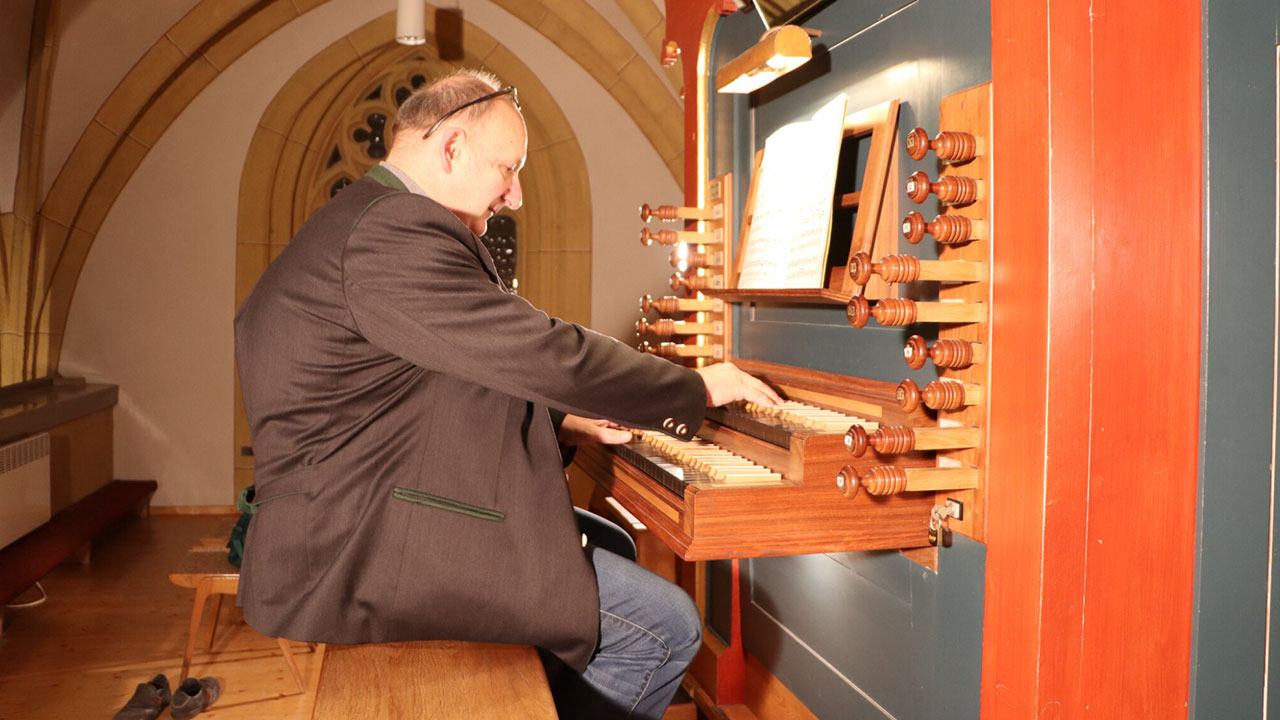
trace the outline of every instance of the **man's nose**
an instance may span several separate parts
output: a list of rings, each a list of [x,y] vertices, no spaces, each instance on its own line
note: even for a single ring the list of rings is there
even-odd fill
[[[517,210],[522,206],[523,200],[523,196],[521,184],[518,175],[512,179],[513,180],[509,188],[503,196],[503,201],[506,206],[513,210]]]

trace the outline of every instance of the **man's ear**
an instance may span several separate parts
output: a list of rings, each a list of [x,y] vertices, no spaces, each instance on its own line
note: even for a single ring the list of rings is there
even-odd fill
[[[442,170],[446,173],[451,173],[465,149],[466,132],[461,128],[449,127],[442,134],[439,153]]]

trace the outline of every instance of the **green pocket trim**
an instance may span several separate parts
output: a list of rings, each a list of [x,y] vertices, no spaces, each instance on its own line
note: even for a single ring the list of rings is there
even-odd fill
[[[469,504],[441,496],[405,488],[395,487],[392,494],[395,499],[458,513],[481,519],[500,522],[505,520],[505,513],[492,509]]]
[[[259,499],[255,501],[255,486],[251,485],[242,489],[237,499],[237,509],[241,512],[250,515],[257,514],[260,505],[289,496],[309,494],[310,491],[306,490],[294,491]]]

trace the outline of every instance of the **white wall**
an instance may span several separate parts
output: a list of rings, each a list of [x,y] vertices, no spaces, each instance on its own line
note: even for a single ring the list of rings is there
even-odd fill
[[[177,118],[133,176],[109,214],[86,261],[70,311],[60,365],[61,373],[119,384],[121,401],[116,413],[115,476],[158,479],[157,505],[223,505],[232,502],[232,402],[235,226],[240,173],[255,126],[273,96],[299,66],[343,34],[394,8],[391,0],[334,0],[279,30],[228,68]],[[669,271],[662,252],[638,246],[637,203],[679,200],[677,185],[636,126],[599,85],[538,33],[486,1],[461,2],[464,17],[513,50],[544,81],[571,123],[586,155],[592,195],[592,224],[596,245],[593,273],[593,324],[599,328],[627,333],[637,314],[635,298],[646,292],[659,292]]]
[[[44,151],[41,197],[45,197],[78,139],[103,103],[136,62],[149,50],[164,33],[184,16],[200,0],[60,0],[57,4],[57,47],[51,79]]]

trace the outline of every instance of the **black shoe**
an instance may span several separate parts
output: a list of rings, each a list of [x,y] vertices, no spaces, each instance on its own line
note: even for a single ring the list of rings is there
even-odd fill
[[[138,684],[134,694],[119,712],[114,716],[113,720],[154,720],[170,702],[171,698],[169,681],[164,674],[158,674],[150,682]]]
[[[198,678],[187,678],[179,686],[172,698],[172,717],[176,720],[187,720],[195,716],[217,701],[220,694],[220,685],[218,679],[211,677]]]

